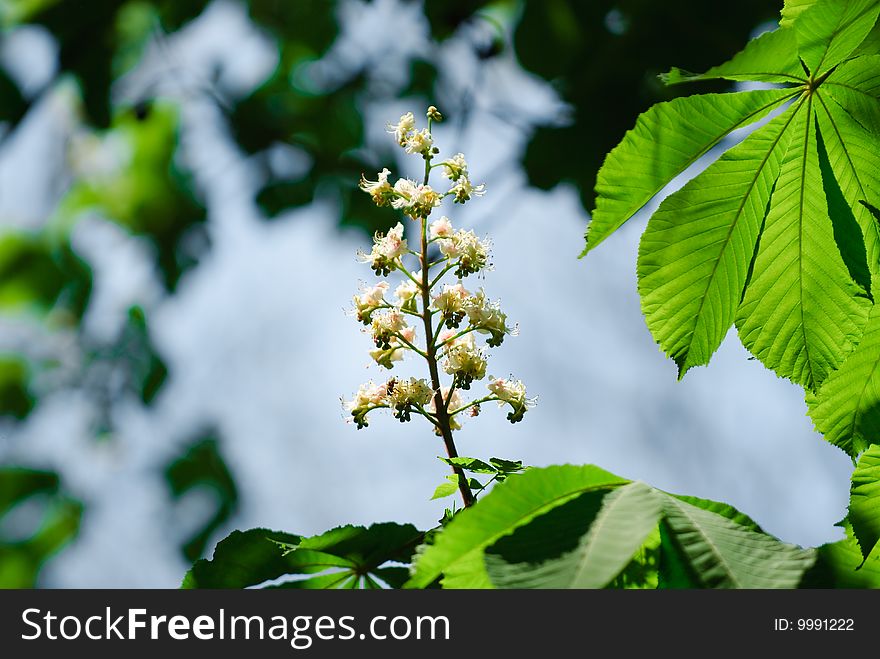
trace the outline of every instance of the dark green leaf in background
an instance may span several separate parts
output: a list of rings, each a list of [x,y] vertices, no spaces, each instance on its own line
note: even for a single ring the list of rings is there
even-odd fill
[[[73,539],[78,531],[83,508],[81,504],[63,491],[57,474],[53,472],[3,466],[0,470],[0,588],[32,588],[38,585],[39,573],[45,562]],[[26,508],[27,515],[19,514]]]
[[[217,530],[227,522],[237,508],[239,495],[234,479],[221,455],[219,443],[213,432],[208,432],[188,446],[182,456],[173,461],[165,470],[165,477],[174,498],[179,499],[195,488],[206,490],[212,494],[215,502],[215,509],[205,523],[181,547],[184,556],[191,562],[202,556],[207,544]]]

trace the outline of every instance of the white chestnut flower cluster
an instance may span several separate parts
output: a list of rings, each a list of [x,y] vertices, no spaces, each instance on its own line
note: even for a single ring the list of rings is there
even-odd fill
[[[374,237],[374,244],[370,253],[358,252],[358,260],[364,263],[368,263],[377,276],[387,276],[396,268],[400,259],[408,250],[407,240],[403,238],[404,226],[399,222],[385,234],[376,233]]]
[[[499,406],[503,408],[507,403],[514,409],[506,415],[512,424],[521,421],[526,411],[536,403],[536,398],[527,398],[525,386],[521,380],[517,380],[500,378],[490,378],[491,382],[489,383],[488,388],[497,398],[499,402]]]
[[[430,217],[448,196],[455,203],[464,203],[485,193],[485,186],[471,184],[466,158],[461,154],[433,163],[439,152],[431,133],[431,124],[443,118],[433,106],[427,111],[428,128],[418,129],[413,113],[405,113],[396,124],[388,124],[388,130],[406,153],[420,155],[425,161],[425,176],[422,182],[401,177],[392,183],[390,170],[384,168],[373,181],[362,176],[359,187],[379,206],[389,206],[414,220],[415,237],[400,221],[386,233],[376,232],[370,253],[359,253],[359,261],[368,264],[378,277],[398,276],[398,282],[383,280],[371,286],[363,286],[353,298],[353,314],[364,326],[375,344],[369,355],[378,366],[391,369],[409,353],[427,361],[430,378],[390,379],[383,384],[367,383],[344,406],[360,429],[367,425],[367,414],[375,409],[388,408],[400,421],[409,421],[414,413],[424,416],[444,438],[451,440],[451,431],[460,429],[462,417],[478,415],[482,403],[494,401],[511,409],[507,418],[516,423],[533,404],[520,380],[491,378],[484,396],[468,401],[461,395],[487,376],[489,349],[500,346],[506,336],[515,334],[498,302],[489,299],[482,288],[471,293],[462,281],[469,276],[490,270],[490,241],[467,229],[456,229],[445,214],[431,221]],[[451,185],[444,194],[428,185],[432,169],[439,168]]]
[[[380,385],[370,381],[360,386],[354,398],[344,404],[345,408],[352,413],[358,428],[362,428],[368,425],[367,414],[375,409],[388,408],[392,410],[394,416],[402,422],[410,421],[412,411],[422,409],[430,403],[433,392],[427,381],[423,379],[411,378],[407,380],[400,380],[392,378]]]
[[[493,267],[489,264],[490,249],[491,245],[489,239],[479,239],[472,230],[462,230],[454,231],[448,217],[442,216],[431,224],[430,229],[431,242],[436,242],[442,254],[456,265],[455,275],[460,278],[483,271],[489,270]]]
[[[464,203],[475,196],[482,196],[485,192],[485,184],[481,184],[474,186],[471,182],[469,177],[467,164],[462,153],[458,153],[450,159],[442,163],[444,168],[444,175],[454,183],[448,192],[453,196],[454,203]]]

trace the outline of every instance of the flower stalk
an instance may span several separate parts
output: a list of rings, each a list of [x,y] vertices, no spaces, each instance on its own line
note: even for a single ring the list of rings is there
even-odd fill
[[[473,294],[462,285],[465,277],[491,269],[488,240],[478,238],[472,230],[455,230],[446,215],[429,223],[430,216],[448,197],[460,205],[484,194],[486,186],[471,184],[467,163],[461,153],[434,165],[433,160],[440,150],[434,144],[432,125],[443,118],[433,105],[427,112],[428,128],[418,131],[412,113],[404,114],[398,123],[387,127],[406,153],[419,155],[425,160],[423,182],[402,178],[391,184],[389,169],[381,171],[374,182],[362,176],[359,187],[379,206],[390,206],[413,220],[419,232],[419,250],[410,249],[401,222],[384,234],[376,233],[371,253],[361,253],[358,258],[369,265],[377,276],[385,278],[398,271],[405,277],[394,291],[394,302],[385,299],[392,286],[384,280],[354,296],[354,314],[370,331],[376,348],[369,353],[379,367],[390,369],[409,352],[426,361],[429,379],[400,379],[393,377],[381,384],[365,383],[345,406],[359,429],[368,425],[368,414],[378,409],[389,409],[400,422],[410,421],[413,413],[424,417],[441,437],[465,507],[472,506],[477,498],[461,465],[453,434],[466,414],[477,416],[482,403],[494,401],[511,409],[506,418],[515,424],[533,404],[520,381],[490,377],[489,395],[466,402],[461,392],[470,390],[473,383],[486,377],[487,348],[500,346],[506,335],[515,334],[498,302],[489,301],[482,289]],[[443,194],[430,186],[431,171],[441,167],[451,187]],[[424,348],[417,345],[417,328],[408,324],[407,319],[420,320]],[[404,259],[416,257],[419,270],[409,270]],[[486,335],[486,347],[477,345],[477,335]],[[443,283],[450,273],[458,280],[454,283]],[[431,249],[440,249],[441,259],[431,255]],[[452,379],[444,386],[441,370]],[[476,488],[482,493],[488,484]]]

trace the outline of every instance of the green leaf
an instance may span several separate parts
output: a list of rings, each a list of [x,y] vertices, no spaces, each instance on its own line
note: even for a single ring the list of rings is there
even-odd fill
[[[410,524],[378,523],[367,528],[349,525],[336,528],[319,535],[304,539],[299,544],[297,549],[311,549],[329,553],[352,560],[363,573],[388,561],[408,562],[417,546],[422,540],[424,534]]]
[[[661,553],[661,541],[659,524],[651,532],[630,562],[616,578],[605,587],[611,589],[657,589],[659,585],[659,569]]]
[[[592,465],[580,466],[565,465],[543,468],[533,468],[500,484],[475,506],[462,511],[437,536],[434,544],[421,549],[414,562],[413,575],[406,587],[423,589],[444,574],[443,586],[449,588],[469,588],[491,585],[486,574],[483,558],[484,549],[537,517],[587,492],[596,492],[623,485],[629,482]]]
[[[864,40],[872,30],[880,13],[880,0],[822,0],[802,12],[794,23],[794,28],[798,44],[798,54],[805,63],[814,77],[831,69],[849,56]]]
[[[828,543],[816,549],[816,561],[813,567],[805,573],[799,588],[834,588],[845,589],[880,588],[880,556],[876,551],[866,559],[862,555],[858,544],[853,535],[852,527],[847,523],[843,523],[847,538],[833,543]]]
[[[448,458],[440,457],[439,459],[451,466],[456,466],[468,471],[475,473],[490,474],[494,474],[498,471],[494,467],[478,459],[469,457],[462,457]]]
[[[352,578],[351,572],[333,572],[328,574],[324,574],[304,579],[300,579],[288,581],[275,585],[269,586],[265,589],[297,589],[312,590],[343,589],[347,588]]]
[[[308,538],[261,529],[255,529],[244,533],[236,531],[217,545],[212,561],[198,560],[183,581],[182,588],[241,588],[288,576],[312,575],[330,570],[330,573],[288,585],[286,581],[279,586],[288,588],[355,587],[360,584],[360,576],[370,574],[387,562],[409,563],[416,547],[424,538],[424,534],[410,524],[382,523],[365,528],[351,525],[334,528],[322,534]]]
[[[446,481],[437,486],[430,500],[434,500],[447,497],[455,494],[458,490],[458,481],[457,476],[452,476],[452,478],[448,477]]]
[[[213,514],[195,533],[182,544],[181,549],[185,557],[191,562],[202,556],[205,548],[212,535],[232,516],[238,504],[238,492],[233,478],[220,452],[219,443],[213,432],[207,432],[198,437],[185,449],[184,453],[172,461],[165,469],[165,477],[174,499],[178,500],[192,490],[207,490],[212,496],[215,506]]]
[[[216,546],[212,559],[203,559],[196,561],[184,578],[181,588],[188,589],[203,588],[230,588],[239,589],[269,581],[290,573],[292,562],[290,558],[282,553],[276,543],[298,544],[301,540],[301,536],[260,528],[246,531],[235,531]]]
[[[630,562],[636,552],[656,528],[661,510],[661,500],[653,489],[639,482],[634,482],[613,491],[604,496],[601,508],[587,531],[582,537],[576,549],[540,563],[508,561],[504,555],[490,550],[486,552],[486,567],[490,578],[496,588],[602,588],[609,584]],[[545,535],[541,542],[552,544],[552,540]],[[528,530],[528,525],[514,533]]]
[[[684,502],[702,509],[724,517],[749,530],[759,533],[764,533],[760,526],[752,519],[729,504],[687,495],[670,495]]]
[[[847,452],[853,459],[871,443],[880,442],[880,307],[875,305],[872,309],[862,339],[858,346],[847,358],[838,370],[832,374],[818,391],[807,395],[809,414],[818,432],[822,433],[827,441]]]
[[[0,469],[0,574],[0,589],[33,588],[37,586],[40,572],[46,562],[77,535],[83,511],[83,505],[69,496],[63,489],[57,473],[3,465]],[[20,506],[27,506],[24,512]]]
[[[18,356],[0,356],[0,418],[8,415],[20,420],[25,418],[30,413],[34,406],[35,400],[29,386],[30,376],[30,369],[28,363]]]
[[[869,34],[856,50],[852,54],[853,58],[869,55],[880,55],[880,21],[877,22]]]
[[[876,139],[876,135],[880,133],[880,55],[871,55],[857,58],[840,64],[819,89],[821,98],[826,100],[827,94],[850,116]]]
[[[57,307],[71,313],[78,318],[83,315],[91,292],[92,278],[90,269],[73,251],[69,243],[42,233],[38,234],[11,232],[5,232],[0,235],[0,310],[21,310],[34,311],[41,314]]]
[[[518,473],[523,471],[528,467],[524,467],[522,461],[511,461],[495,457],[491,457],[490,460],[491,465],[499,472],[506,474]]]
[[[754,271],[737,314],[736,323],[743,345],[767,367],[810,390],[814,390],[837,368],[859,340],[871,304],[864,291],[852,281],[835,242],[822,183],[811,94],[801,101],[804,107],[796,115],[791,128],[794,134],[777,181],[755,259]]]
[[[804,573],[816,561],[814,552],[783,543],[770,536],[754,532],[722,516],[667,495],[664,500],[664,511],[670,538],[691,575],[695,575],[701,587],[713,588],[793,588],[799,584]],[[679,564],[679,578],[674,583],[680,583],[681,571]]]
[[[868,253],[866,241],[872,245],[871,251],[876,254],[880,245],[879,234],[869,211],[857,203],[864,188],[860,181],[860,175],[853,162],[852,157],[837,128],[839,121],[828,121],[820,110],[818,116],[821,129],[817,134],[817,140],[822,180],[835,240],[850,276],[873,299]],[[829,135],[828,141],[836,158],[833,166],[828,153],[825,134]],[[845,194],[835,174],[835,167],[841,174],[841,179],[847,189]]]
[[[678,546],[668,522],[664,520],[660,526],[660,534],[658,588],[667,589],[689,589],[702,587],[697,571],[697,567],[690,564],[682,549]],[[684,495],[670,495],[688,504],[732,521],[738,526],[756,533],[765,534],[759,525],[749,517],[735,508],[725,503]]]
[[[660,554],[658,570],[658,589],[695,589],[703,587],[689,563],[684,552],[674,539],[674,533],[664,518],[659,525],[660,537]]]
[[[790,128],[797,109],[792,108],[752,134],[678,191],[666,198],[649,222],[640,244],[638,262],[639,291],[648,328],[664,352],[678,363],[680,376],[693,366],[707,364],[734,322],[735,312],[743,293],[767,205],[792,133]]]
[[[780,27],[790,27],[801,13],[815,4],[819,0],[785,0],[784,6],[781,13]]]
[[[865,561],[880,541],[880,444],[873,444],[860,456],[858,464],[852,476],[849,511],[848,518],[852,526],[853,532],[861,550],[862,555]]]
[[[392,566],[374,569],[372,574],[392,588],[397,589],[402,588],[404,583],[409,579],[410,573],[408,567]]]
[[[585,254],[597,246],[643,206],[673,178],[684,171],[732,131],[761,119],[794,95],[792,90],[774,89],[727,94],[714,94],[681,98],[656,105],[640,116],[634,128],[627,132],[620,144],[610,152],[598,174],[596,187],[597,201],[587,232]]]
[[[778,29],[774,31],[764,33],[748,42],[744,49],[735,55],[730,61],[710,69],[701,75],[674,68],[659,77],[667,85],[700,80],[724,79],[735,81],[755,81],[781,83],[801,83],[807,81],[797,56],[797,45],[794,30]]]

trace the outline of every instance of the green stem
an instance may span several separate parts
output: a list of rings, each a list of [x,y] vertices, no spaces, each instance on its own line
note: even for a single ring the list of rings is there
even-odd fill
[[[453,262],[448,264],[430,283],[430,288],[433,289],[433,288],[447,272],[456,266],[456,263]]]
[[[428,354],[423,351],[406,339],[398,332],[392,332],[392,336],[396,337],[399,340],[409,348],[427,360]]]
[[[495,396],[490,395],[483,398],[472,401],[458,409],[452,411],[448,413],[448,416],[451,417],[472,407],[487,402],[497,401],[501,401],[502,399]]]

